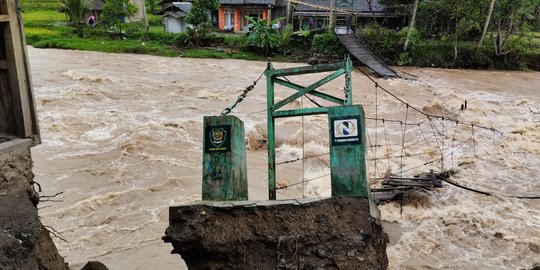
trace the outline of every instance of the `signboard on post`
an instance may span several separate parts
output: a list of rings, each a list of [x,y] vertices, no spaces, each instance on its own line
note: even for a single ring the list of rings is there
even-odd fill
[[[361,133],[360,119],[357,115],[356,117],[334,117],[330,119],[331,123],[331,132],[332,136],[331,141],[332,145],[355,144],[360,144],[362,139],[360,135]]]
[[[205,147],[204,151],[207,153],[220,152],[229,152],[231,147],[231,125],[222,125],[220,126],[205,126]]]
[[[330,107],[328,109],[330,139],[330,159],[331,175],[332,197],[348,196],[369,197],[369,190],[366,165],[365,144],[365,128],[364,113],[362,107],[358,105]]]
[[[248,200],[247,177],[246,155],[245,144],[245,135],[243,122],[235,116],[229,115],[225,116],[204,116],[203,153],[202,196],[203,200]]]

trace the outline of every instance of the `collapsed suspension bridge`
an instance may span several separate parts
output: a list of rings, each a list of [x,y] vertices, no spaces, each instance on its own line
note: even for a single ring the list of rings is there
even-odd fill
[[[436,114],[429,113],[410,104],[393,92],[382,86],[361,69],[357,68],[374,84],[375,94],[374,103],[367,101],[363,105],[371,115],[366,116],[368,128],[367,135],[369,171],[373,193],[378,193],[379,202],[402,198],[404,193],[413,190],[426,190],[442,187],[443,181],[457,187],[488,196],[498,194],[494,192],[479,190],[465,186],[450,179],[451,175],[456,173],[455,169],[474,161],[491,140],[491,149],[508,148],[502,132],[492,127],[462,120],[459,114],[441,110]],[[304,163],[313,160],[324,160],[328,158],[329,152],[306,154],[304,135],[302,135],[302,154],[292,159],[277,160],[276,165],[281,166],[298,162],[302,162],[302,176],[299,182],[287,183],[278,183],[278,191],[300,186],[305,197],[306,185],[311,182],[329,177],[330,173],[324,172],[309,178],[304,177]],[[223,115],[230,113],[232,109],[246,98],[248,94],[262,77],[261,76],[245,89],[234,104],[222,112]],[[540,199],[540,196],[514,195],[502,195],[509,197],[523,199]],[[304,95],[315,107],[321,107],[315,96]],[[304,134],[304,122],[302,121],[302,134]],[[295,84],[288,79],[283,78],[290,83]]]
[[[334,7],[321,5],[317,5],[297,0],[289,0],[294,4],[306,6],[323,10],[332,11],[336,14],[331,16],[341,15],[346,17],[345,21],[345,25],[335,27],[334,32],[337,36],[341,44],[346,48],[350,55],[372,70],[379,75],[386,78],[392,78],[399,77],[399,75],[385,63],[374,54],[358,39],[358,35],[352,30],[350,17],[360,14],[360,10],[355,9],[354,5],[354,1],[341,1],[340,3],[344,5],[343,7],[339,7],[337,1]]]

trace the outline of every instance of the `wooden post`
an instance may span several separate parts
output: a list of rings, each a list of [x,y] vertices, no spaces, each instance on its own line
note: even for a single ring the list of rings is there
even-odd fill
[[[21,138],[32,138],[35,144],[40,143],[38,127],[31,81],[30,71],[28,63],[24,33],[24,29],[18,8],[19,2],[11,0],[0,0],[0,29],[1,33],[0,58],[0,95],[2,102],[0,116],[0,120],[6,121],[0,127],[0,133],[4,133]]]
[[[286,6],[286,24],[292,24],[293,20],[293,12],[292,3],[289,1],[287,1]]]
[[[334,28],[335,24],[335,9],[336,5],[335,1],[338,1],[336,0],[330,0],[329,20],[329,28],[332,29]]]

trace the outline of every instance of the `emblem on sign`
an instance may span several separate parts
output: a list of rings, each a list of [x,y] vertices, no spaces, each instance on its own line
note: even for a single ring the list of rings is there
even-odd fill
[[[335,118],[331,119],[331,124],[332,145],[353,144],[357,144],[361,143],[360,129],[359,122],[360,124],[359,118],[355,117],[356,118]]]
[[[205,148],[205,152],[229,152],[231,143],[231,125],[220,125],[218,126],[207,126],[205,129],[205,144],[204,142]]]
[[[334,137],[336,138],[357,137],[358,135],[358,126],[357,119],[346,119],[344,120],[336,120],[334,123]]]
[[[214,128],[216,129],[212,129],[210,133],[211,143],[212,143],[214,147],[218,147],[222,146],[224,142],[227,135],[225,130],[222,128]]]

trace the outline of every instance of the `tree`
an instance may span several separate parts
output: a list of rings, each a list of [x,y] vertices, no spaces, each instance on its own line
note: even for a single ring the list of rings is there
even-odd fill
[[[496,27],[496,34],[494,35],[495,43],[495,53],[498,55],[503,55],[508,53],[512,50],[508,48],[508,42],[510,37],[518,32],[522,38],[526,32],[532,28],[528,20],[534,17],[534,13],[540,4],[540,0],[499,0],[496,4],[493,14],[494,19],[493,20]]]
[[[141,38],[141,40],[145,41],[149,39],[149,24],[147,14],[146,4],[145,0],[142,0],[142,13],[143,17],[144,29],[143,35]]]
[[[458,46],[460,30],[460,26],[461,18],[460,18],[463,7],[460,0],[456,0],[455,3],[455,15],[454,13],[456,26],[455,25],[454,48],[454,60],[457,60],[458,56]]]
[[[409,30],[408,30],[406,39],[404,45],[403,50],[406,51],[408,50],[408,46],[410,41],[411,33],[412,33],[415,26],[417,10],[418,8],[418,4],[419,0],[415,0],[411,18],[409,26]]]
[[[535,21],[535,31],[540,31],[540,3],[539,3],[536,8],[535,11],[534,15]]]
[[[60,11],[66,13],[69,21],[76,29],[79,37],[83,37],[83,28],[86,21],[86,15],[89,10],[90,4],[90,0],[61,0],[60,3],[61,6]]]
[[[194,46],[200,46],[200,40],[204,38],[211,29],[211,23],[209,15],[209,11],[216,10],[219,6],[219,0],[194,0],[190,11],[188,15],[186,16],[185,21],[191,25],[191,27],[188,27],[188,36]]]
[[[248,44],[252,45],[260,49],[262,54],[267,55],[274,49],[279,48],[282,42],[282,38],[281,34],[279,30],[271,27],[285,18],[279,18],[275,20],[270,24],[265,20],[261,19],[257,20],[248,16],[244,17],[250,22],[250,26],[251,30],[248,35],[247,40]]]
[[[102,11],[101,19],[106,25],[114,27],[118,29],[118,33],[121,34],[121,26],[125,18],[129,17],[133,15],[137,12],[137,7],[132,3],[128,0],[107,0],[104,5]]]
[[[490,0],[490,6],[486,18],[482,32],[477,48],[479,48],[482,44],[485,38],[491,19],[491,18],[496,0]]]
[[[156,4],[156,0],[149,0],[145,2],[149,5],[150,9],[150,13],[153,14],[155,10]]]

